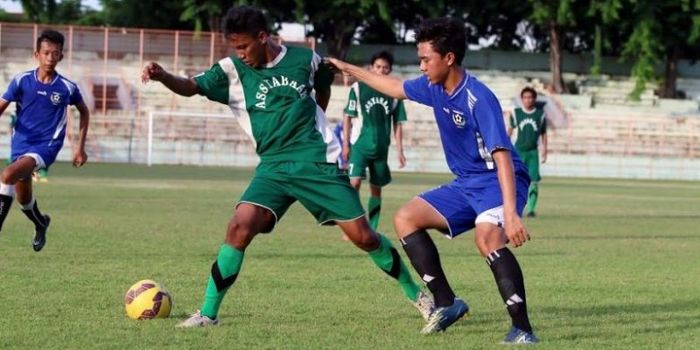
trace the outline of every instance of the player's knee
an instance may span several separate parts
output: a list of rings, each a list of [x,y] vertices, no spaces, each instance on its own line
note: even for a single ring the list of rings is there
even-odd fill
[[[366,230],[359,234],[354,240],[353,238],[353,243],[359,248],[365,251],[371,251],[375,249],[379,246],[379,238],[374,232],[370,230]]]
[[[415,226],[414,223],[415,213],[411,210],[405,206],[397,211],[393,219],[395,228],[399,231],[401,231],[405,228]]]
[[[245,222],[240,222],[234,218],[230,221],[228,226],[227,233],[226,241],[234,246],[238,248],[245,247],[252,239],[256,233],[252,228],[250,224],[246,224]]]

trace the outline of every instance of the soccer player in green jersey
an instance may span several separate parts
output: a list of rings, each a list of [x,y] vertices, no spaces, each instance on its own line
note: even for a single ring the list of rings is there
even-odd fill
[[[369,168],[370,196],[367,209],[370,225],[375,231],[378,226],[381,209],[381,189],[392,181],[391,175],[387,160],[388,156],[388,149],[391,142],[391,129],[393,124],[398,156],[399,168],[404,168],[406,161],[403,151],[402,134],[402,125],[406,120],[406,114],[403,101],[389,97],[373,89],[361,82],[356,82],[351,87],[347,104],[344,113],[342,158],[347,162],[349,175],[352,186],[359,191],[362,179],[366,178],[366,168]],[[370,62],[370,70],[376,74],[388,75],[392,70],[394,58],[389,52],[382,51],[373,55]]]
[[[516,150],[527,167],[531,181],[528,191],[528,199],[526,209],[526,215],[529,217],[535,217],[535,213],[538,197],[538,184],[541,179],[539,168],[540,161],[545,164],[547,157],[547,124],[543,108],[536,106],[537,93],[532,87],[525,87],[521,92],[522,108],[516,108],[510,114],[509,121],[508,136],[512,135],[513,130],[517,130],[515,145]],[[541,141],[541,159],[540,156],[540,139]]]
[[[329,68],[316,53],[306,48],[281,46],[270,39],[266,19],[258,8],[246,6],[234,6],[227,13],[222,24],[225,39],[236,54],[221,60],[207,71],[192,78],[177,77],[167,72],[158,63],[151,62],[144,69],[141,79],[159,81],[175,93],[186,96],[201,94],[212,100],[229,106],[243,129],[252,139],[260,159],[253,179],[235,207],[235,212],[229,223],[225,239],[213,264],[201,309],[180,323],[177,327],[190,327],[214,325],[218,323],[218,311],[226,291],[233,285],[240,271],[246,248],[258,233],[269,233],[291,205],[297,200],[322,224],[337,224],[356,246],[368,253],[372,261],[383,271],[398,281],[405,295],[421,312],[426,319],[432,311],[432,300],[423,293],[415,282],[390,241],[370,228],[356,190],[350,184],[348,176],[338,168],[336,161],[341,151],[340,144],[328,125],[324,112],[330,97],[330,87],[333,77]]]

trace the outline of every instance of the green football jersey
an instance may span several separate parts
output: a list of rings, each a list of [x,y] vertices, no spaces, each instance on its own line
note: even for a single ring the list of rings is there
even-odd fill
[[[329,92],[334,75],[318,54],[306,48],[282,46],[281,52],[274,60],[259,68],[250,67],[235,56],[222,59],[208,70],[194,77],[201,94],[212,100],[229,106],[243,130],[251,137],[261,161],[294,161],[335,163],[340,153],[340,145],[330,129],[324,112],[317,104],[314,97],[314,91]]]
[[[353,119],[350,141],[353,151],[359,151],[368,156],[379,156],[386,155],[391,141],[391,132],[393,123],[404,123],[407,119],[403,101],[389,97],[360,82],[356,82],[351,87],[347,104],[344,113]]]
[[[527,151],[537,149],[540,136],[546,133],[546,119],[542,108],[536,108],[530,112],[526,112],[521,108],[516,108],[510,119],[510,127],[517,130],[515,146],[517,150]]]

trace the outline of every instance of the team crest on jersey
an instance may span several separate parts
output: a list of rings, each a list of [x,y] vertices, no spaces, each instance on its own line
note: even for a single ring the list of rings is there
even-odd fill
[[[452,119],[457,128],[463,128],[466,124],[466,120],[463,114],[456,111],[452,111]]]
[[[52,92],[51,96],[50,97],[51,102],[55,105],[59,105],[61,102],[61,97],[60,93],[56,92]]]

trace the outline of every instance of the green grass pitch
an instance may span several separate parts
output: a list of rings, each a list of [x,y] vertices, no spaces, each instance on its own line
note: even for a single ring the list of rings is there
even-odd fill
[[[366,254],[340,239],[339,229],[319,227],[301,205],[295,204],[271,235],[260,235],[249,247],[240,277],[227,296],[220,313],[221,325],[214,328],[181,330],[173,328],[176,322],[199,307],[211,264],[223,237],[233,206],[253,172],[248,169],[90,164],[79,171],[60,163],[51,170],[50,183],[35,186],[41,210],[53,216],[47,244],[41,254],[31,251],[31,225],[15,205],[0,235],[0,349],[147,349],[286,348],[309,349],[495,349],[510,325],[488,266],[478,254],[469,233],[450,241],[433,232],[447,273],[456,292],[470,303],[472,315],[438,336],[421,336],[422,319],[403,297],[397,285],[373,265]],[[694,349],[700,327],[700,183],[593,179],[546,178],[541,185],[539,217],[525,221],[534,239],[515,251],[525,273],[531,319],[544,349]],[[174,295],[174,308],[170,319],[138,322],[126,318],[122,298],[130,284],[148,277],[164,283]],[[380,230],[395,241],[390,218],[399,206],[418,193],[450,179],[449,175],[398,174],[386,190]]]

